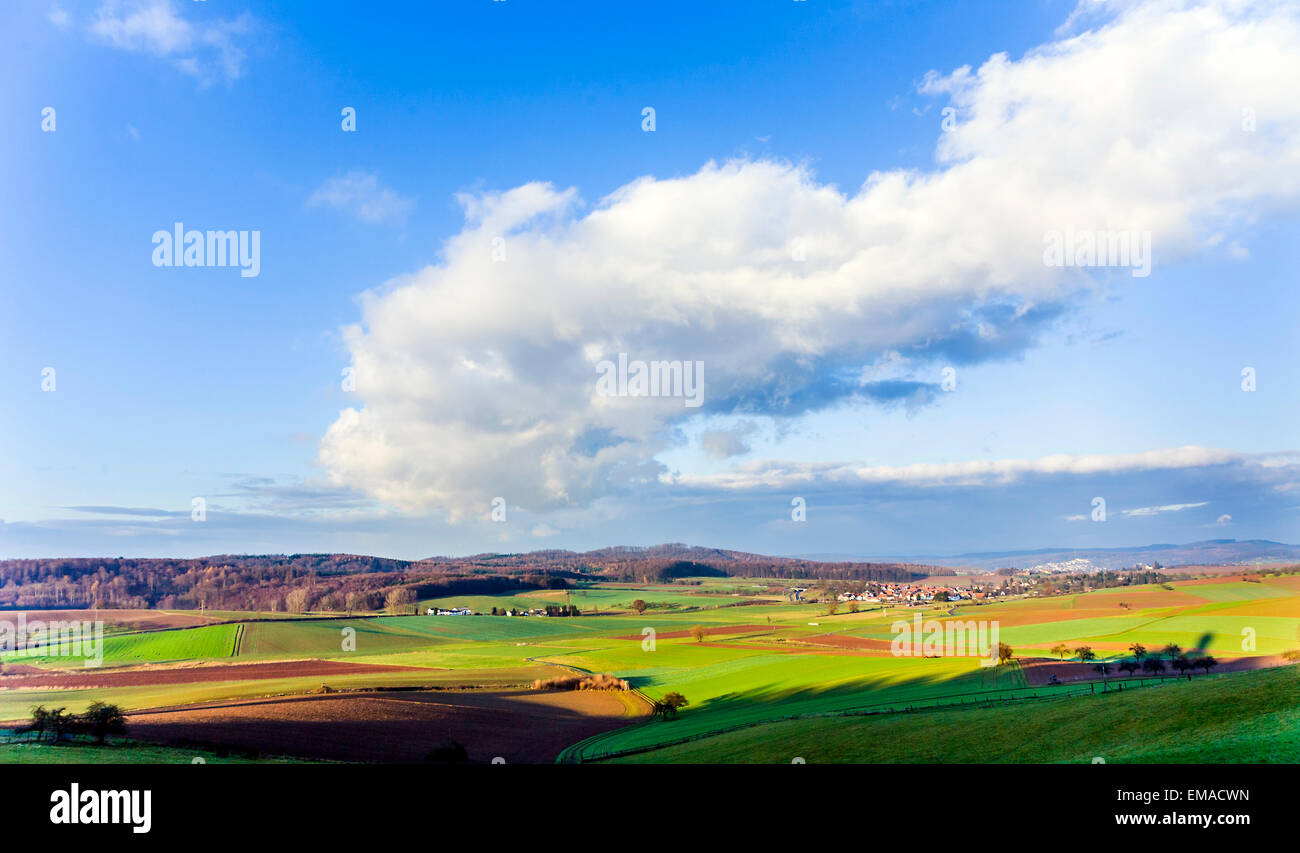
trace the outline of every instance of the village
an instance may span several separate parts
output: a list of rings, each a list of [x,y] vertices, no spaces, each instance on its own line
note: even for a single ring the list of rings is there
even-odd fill
[[[963,586],[917,582],[870,582],[859,592],[848,590],[834,594],[834,600],[843,603],[897,604],[922,604],[938,602],[978,601],[1024,594],[1029,591],[1031,584],[1015,578],[1005,578],[996,586],[973,585]],[[820,588],[793,587],[786,590],[786,598],[791,602],[830,601],[832,591]]]
[[[549,605],[543,608],[501,608],[493,607],[490,612],[491,616],[528,617],[555,617],[576,616],[580,615],[579,609],[572,605]],[[469,607],[428,607],[425,611],[425,615],[436,616],[465,616],[478,615]]]

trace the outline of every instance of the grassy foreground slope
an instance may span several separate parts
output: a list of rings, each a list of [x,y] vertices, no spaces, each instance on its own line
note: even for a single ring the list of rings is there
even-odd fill
[[[611,759],[621,763],[791,763],[796,756],[810,763],[1021,763],[1092,762],[1098,755],[1108,763],[1294,763],[1300,760],[1300,667],[1288,666],[1275,669],[1223,674],[1146,689],[1014,704],[1003,707],[940,710],[869,717],[843,717],[797,720],[762,725],[662,749]]]
[[[99,745],[72,743],[16,743],[0,744],[0,764],[61,764],[76,765],[109,763],[120,764],[193,764],[302,763],[304,759],[269,757],[252,758],[238,753],[219,754],[211,750],[193,748],[162,746],[130,742]]]

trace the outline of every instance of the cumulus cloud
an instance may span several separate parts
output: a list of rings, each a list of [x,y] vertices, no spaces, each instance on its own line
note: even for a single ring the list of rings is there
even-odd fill
[[[308,207],[324,205],[336,210],[343,211],[368,224],[402,224],[414,206],[414,200],[402,196],[392,189],[381,185],[376,174],[359,171],[353,171],[343,176],[330,179],[317,189],[308,200]]]
[[[89,36],[100,42],[125,51],[149,54],[167,59],[178,69],[206,83],[219,76],[229,81],[242,77],[246,53],[238,42],[252,31],[253,19],[247,12],[234,19],[197,23],[180,14],[171,0],[105,0],[97,9],[89,26]]]
[[[580,506],[650,484],[675,483],[655,456],[680,438],[677,429],[689,417],[759,414],[788,418],[846,403],[926,403],[934,386],[914,378],[874,379],[863,369],[900,350],[915,364],[960,365],[1018,356],[1095,284],[1082,270],[1044,266],[1045,232],[1117,229],[1151,232],[1156,265],[1205,248],[1208,235],[1237,229],[1261,211],[1293,206],[1300,196],[1300,109],[1287,83],[1300,76],[1300,27],[1294,7],[1273,4],[1160,2],[1107,4],[1105,20],[1014,59],[996,54],[979,67],[926,75],[921,89],[954,105],[959,123],[939,139],[935,170],[875,172],[850,193],[820,182],[806,166],[765,160],[710,163],[685,177],[636,179],[588,208],[575,191],[537,182],[503,192],[463,196],[466,226],[445,243],[442,261],[364,295],[362,322],[344,330],[362,404],[342,411],[320,442],[320,460],[334,480],[407,510],[441,510],[454,519],[484,514],[494,494],[529,509]],[[620,353],[639,359],[698,360],[705,364],[704,407],[689,410],[672,397],[609,397],[597,393],[595,365]],[[861,476],[861,469],[841,462],[810,472],[759,463],[716,476],[718,485],[802,476]],[[1000,477],[1019,463],[968,463],[967,477]],[[1088,467],[1091,457],[1061,457],[1034,464]],[[1256,131],[1242,129],[1245,107],[1255,110]],[[1224,453],[1188,448],[1162,453]]]

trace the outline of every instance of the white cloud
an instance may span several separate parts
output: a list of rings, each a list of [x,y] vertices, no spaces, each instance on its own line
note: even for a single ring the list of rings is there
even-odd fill
[[[1162,513],[1177,512],[1187,509],[1206,506],[1208,502],[1201,502],[1142,507],[1122,510],[1122,514],[1126,517],[1142,517],[1158,515]]]
[[[247,12],[232,20],[220,20],[199,24],[192,22],[179,13],[171,0],[105,0],[98,8],[89,27],[90,37],[121,50],[148,54],[169,59],[176,68],[207,83],[218,75],[227,80],[238,79],[243,73],[245,51],[236,41],[251,32],[254,20]]]
[[[706,430],[700,433],[700,444],[707,457],[715,459],[723,459],[748,453],[752,448],[746,438],[759,428],[753,421],[743,421],[731,428]]]
[[[937,170],[875,172],[853,193],[820,183],[808,169],[770,161],[711,163],[687,177],[635,179],[587,210],[574,192],[535,182],[503,193],[463,197],[467,225],[445,244],[442,263],[390,282],[365,296],[363,323],[344,330],[364,405],[341,412],[320,443],[320,459],[333,479],[408,510],[439,508],[455,519],[485,513],[491,497],[509,489],[509,503],[531,509],[578,505],[668,479],[656,457],[688,414],[678,399],[599,397],[594,363],[626,351],[632,358],[701,360],[707,368],[703,416],[740,413],[794,416],[868,393],[861,370],[892,351],[906,351],[910,361],[961,364],[1018,353],[1091,282],[1078,271],[1043,266],[1043,232],[1065,228],[1151,231],[1157,264],[1202,251],[1210,235],[1238,228],[1260,211],[1294,206],[1300,195],[1300,108],[1289,81],[1300,78],[1300,27],[1292,6],[1224,2],[1124,4],[1111,22],[1042,47],[1016,61],[997,54],[979,68],[927,76],[923,92],[950,97],[959,124],[939,138]],[[759,463],[719,477],[718,483],[861,475],[865,469],[839,462],[819,468]],[[954,476],[997,479],[1030,462],[968,463]],[[926,399],[927,389],[896,382],[883,390],[886,399]],[[1095,457],[1061,456],[1031,464],[1085,470]],[[1257,131],[1243,133],[1240,111],[1247,102],[1258,112]],[[891,471],[934,477],[936,466],[906,466]],[[493,262],[493,238],[504,238],[506,261]],[[1158,454],[1224,454],[1191,447]]]
[[[1216,523],[1218,525],[1222,525],[1226,526],[1232,523],[1232,516],[1229,514],[1222,514],[1217,518]]]
[[[308,207],[323,205],[348,213],[363,222],[371,224],[402,224],[414,206],[414,200],[400,195],[392,189],[381,185],[376,175],[359,171],[353,171],[341,177],[332,178],[319,187],[308,200]]]
[[[1032,476],[1092,476],[1134,472],[1192,468],[1247,462],[1248,456],[1230,451],[1198,447],[1182,447],[1127,454],[1101,455],[1054,454],[1037,459],[973,460],[966,462],[896,466],[867,466],[855,463],[786,462],[762,460],[737,466],[723,473],[687,475],[664,475],[663,481],[685,486],[717,489],[740,490],[760,488],[787,488],[801,485],[895,483],[916,486],[970,486],[1006,484]],[[1141,510],[1128,510],[1124,514],[1146,514]]]

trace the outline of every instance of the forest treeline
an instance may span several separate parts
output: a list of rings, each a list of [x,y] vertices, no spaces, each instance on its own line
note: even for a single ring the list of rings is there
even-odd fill
[[[439,557],[415,561],[343,554],[225,555],[188,559],[108,558],[13,559],[0,561],[0,609],[109,608],[243,610],[303,612],[317,610],[364,612],[409,604],[416,600],[450,595],[491,594],[520,589],[565,588],[579,580],[600,580],[653,583],[691,576],[743,576],[793,580],[913,580],[950,571],[922,566],[876,563],[828,563],[679,545],[665,545],[646,548],[609,548],[584,553],[554,550],[517,554],[483,554],[459,558]]]

